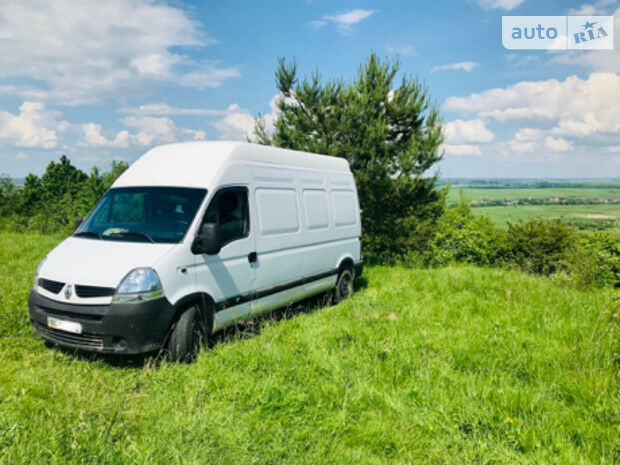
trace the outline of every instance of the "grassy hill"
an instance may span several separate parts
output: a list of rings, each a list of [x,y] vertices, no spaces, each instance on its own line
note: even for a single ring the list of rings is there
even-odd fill
[[[618,308],[612,297],[600,292],[581,292],[516,272],[466,267],[427,270],[369,267],[357,295],[341,305],[287,314],[280,311],[241,330],[229,331],[191,365],[144,364],[78,356],[47,347],[30,333],[25,302],[36,264],[60,238],[2,233],[0,237],[0,463],[149,463],[265,463],[352,463],[616,463],[620,460],[618,436]]]

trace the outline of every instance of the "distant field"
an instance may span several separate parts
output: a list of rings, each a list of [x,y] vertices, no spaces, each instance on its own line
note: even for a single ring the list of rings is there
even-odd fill
[[[546,204],[542,205],[494,206],[472,208],[474,214],[482,215],[486,214],[492,219],[494,223],[503,228],[507,227],[508,222],[516,222],[521,219],[526,220],[538,217],[553,218],[563,218],[576,227],[576,222],[580,223],[580,229],[598,229],[603,222],[608,225],[610,219],[616,220],[614,227],[605,226],[606,230],[620,238],[620,204],[567,205]],[[536,199],[546,199],[558,197],[565,199],[575,198],[592,199],[620,199],[620,183],[608,180],[609,184],[596,186],[592,180],[593,187],[568,187],[564,184],[557,187],[522,187],[521,183],[513,187],[484,187],[477,185],[473,185],[453,183],[447,197],[449,204],[457,202],[462,198],[468,202],[474,201],[493,200],[522,199],[530,197]],[[580,181],[582,185],[586,182]]]
[[[525,198],[529,197],[536,198],[550,198],[554,197],[569,198],[573,197],[580,198],[595,198],[620,199],[620,186],[617,188],[568,188],[564,187],[534,188],[470,188],[460,187],[458,185],[452,187],[448,195],[448,202],[458,202],[462,195],[465,200],[489,200],[493,199],[497,200]]]
[[[488,207],[472,208],[472,213],[481,215],[486,213],[495,224],[503,228],[507,227],[508,222],[515,222],[521,219],[526,220],[538,217],[553,218],[563,218],[567,219],[574,218],[599,219],[607,217],[613,217],[616,222],[616,227],[608,231],[620,236],[620,204],[614,205],[531,205],[496,207]]]

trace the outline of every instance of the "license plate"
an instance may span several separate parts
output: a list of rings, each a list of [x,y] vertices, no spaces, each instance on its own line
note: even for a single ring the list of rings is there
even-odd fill
[[[82,326],[80,323],[64,320],[59,319],[52,317],[47,317],[47,327],[73,333],[82,334]]]

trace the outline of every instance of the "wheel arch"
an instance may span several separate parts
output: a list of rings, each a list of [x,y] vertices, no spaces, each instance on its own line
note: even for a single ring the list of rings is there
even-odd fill
[[[205,292],[194,292],[183,297],[176,302],[173,307],[174,311],[170,324],[170,329],[177,322],[183,312],[189,307],[193,305],[197,306],[201,314],[203,320],[208,327],[209,334],[212,334],[214,328],[215,314],[215,306],[213,297]]]
[[[349,267],[352,271],[354,268],[354,263],[355,263],[352,257],[348,255],[347,255],[340,258],[337,268],[338,274],[344,269]]]

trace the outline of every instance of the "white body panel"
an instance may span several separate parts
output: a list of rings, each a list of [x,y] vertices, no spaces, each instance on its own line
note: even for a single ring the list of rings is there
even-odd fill
[[[225,142],[194,142],[156,147],[140,157],[111,187],[169,186],[207,188],[207,194],[183,240],[177,244],[156,244],[69,237],[49,254],[40,271],[39,277],[62,282],[94,286],[117,287],[124,276],[136,267],[151,267],[158,273],[167,299],[174,304],[193,294],[206,293],[221,308],[214,323],[218,329],[235,320],[287,304],[333,287],[336,280],[335,271],[343,260],[360,261],[360,213],[354,180],[345,159],[304,153],[245,143]],[[199,230],[207,209],[220,190],[231,187],[248,189],[249,231],[246,237],[230,242],[216,255],[193,255],[191,245]],[[75,295],[71,298],[80,303],[110,303],[111,297],[80,299]],[[46,297],[67,302],[62,294],[55,295],[38,288]],[[250,264],[249,254],[257,253],[257,261]]]

